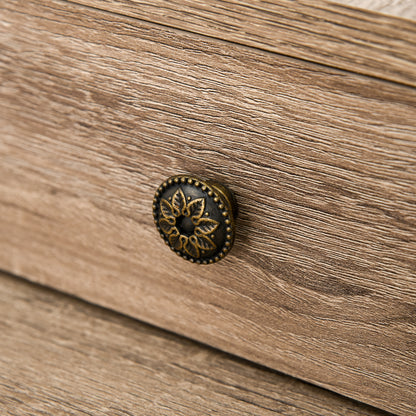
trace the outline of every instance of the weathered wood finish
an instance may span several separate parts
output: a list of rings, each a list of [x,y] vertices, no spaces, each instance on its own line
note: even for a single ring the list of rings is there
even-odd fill
[[[272,371],[249,363],[180,337],[149,326],[131,319],[15,278],[0,274],[0,371],[0,405],[2,415],[33,415],[52,416],[85,414],[97,416],[106,415],[175,415],[198,416],[218,414],[224,416],[264,415],[307,416],[387,416],[384,412]]]
[[[163,327],[401,415],[412,415],[416,404],[416,276],[416,150],[415,89],[202,37],[62,1],[10,1],[1,11],[1,93],[0,152],[0,264],[2,268]],[[239,231],[233,253],[215,266],[196,266],[171,254],[154,229],[151,206],[154,191],[164,178],[182,171],[225,182],[236,193],[240,206]]]
[[[116,0],[109,2],[105,0],[73,0],[73,2],[90,6],[205,35],[218,39],[226,40],[323,64],[333,67],[360,73],[406,84],[416,86],[416,22],[363,10],[356,9],[340,4],[319,0],[304,0],[300,1],[284,0],[208,0]]]

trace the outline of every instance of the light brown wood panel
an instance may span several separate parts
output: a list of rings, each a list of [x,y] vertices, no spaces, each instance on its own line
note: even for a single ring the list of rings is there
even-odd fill
[[[410,85],[416,87],[416,22],[321,0],[305,0],[299,1],[283,0],[135,0],[72,0],[74,2],[173,27],[212,37],[287,55],[330,66],[373,76]]]
[[[2,10],[1,53],[0,192],[0,267],[279,370],[401,415],[412,415],[416,404],[416,329],[415,312],[416,290],[416,130],[414,89],[199,36],[64,2],[42,0],[9,2]],[[155,231],[152,215],[152,200],[155,189],[167,176],[183,172],[222,181],[235,191],[240,207],[237,238],[232,253],[224,260],[212,266],[193,265],[172,254]]]
[[[346,0],[335,0],[335,2],[347,5],[347,6],[370,10],[403,18],[411,20],[416,20],[416,2],[413,0]]]
[[[48,416],[90,414],[95,416],[108,415],[175,415],[197,416],[218,414],[224,416],[258,415],[313,416],[388,416],[386,412],[378,410],[292,378],[255,365],[175,335],[36,285],[0,273],[0,331],[0,404],[3,415],[37,415]]]

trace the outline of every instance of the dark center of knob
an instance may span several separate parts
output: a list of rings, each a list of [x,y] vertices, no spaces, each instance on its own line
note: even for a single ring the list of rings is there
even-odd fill
[[[177,227],[181,235],[189,236],[194,234],[194,231],[195,227],[190,217],[188,217],[181,215],[183,216],[178,217],[177,220]]]

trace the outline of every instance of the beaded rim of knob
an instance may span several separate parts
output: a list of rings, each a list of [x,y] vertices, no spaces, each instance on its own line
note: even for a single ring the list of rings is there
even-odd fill
[[[158,188],[153,199],[153,212],[154,222],[159,233],[165,242],[176,254],[193,263],[202,264],[213,264],[224,258],[229,252],[233,245],[235,237],[235,220],[237,213],[237,206],[235,198],[232,192],[227,188],[221,184],[213,181],[200,179],[193,176],[184,174],[185,175],[174,175],[165,180]],[[184,253],[182,250],[178,250],[171,246],[168,236],[162,229],[159,223],[161,218],[161,201],[162,197],[167,190],[172,187],[179,187],[181,184],[194,186],[201,189],[207,196],[213,200],[222,216],[226,229],[225,241],[222,248],[209,257],[195,258],[188,253]]]

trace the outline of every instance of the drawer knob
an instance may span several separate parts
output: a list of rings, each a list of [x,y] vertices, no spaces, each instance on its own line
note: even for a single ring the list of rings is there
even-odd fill
[[[160,185],[155,194],[153,202],[153,214],[155,223],[160,235],[171,249],[186,260],[200,264],[210,264],[216,262],[225,257],[233,245],[235,234],[235,220],[237,213],[237,206],[235,198],[232,192],[222,184],[212,181],[207,181],[187,175],[177,175],[169,178]]]

